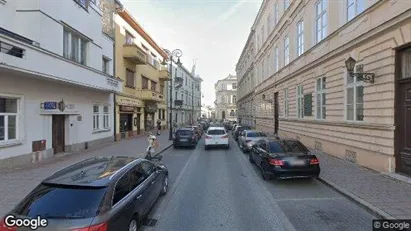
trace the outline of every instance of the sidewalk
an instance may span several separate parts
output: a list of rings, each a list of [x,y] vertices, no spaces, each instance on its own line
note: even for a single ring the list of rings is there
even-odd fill
[[[113,155],[136,156],[140,153],[143,156],[148,145],[147,136],[142,136],[137,138],[116,142],[109,145],[83,152],[75,153],[62,157],[53,159],[37,165],[31,165],[18,169],[0,170],[0,195],[3,195],[0,199],[0,216],[1,216],[8,212],[33,189],[44,179],[60,169],[70,165],[81,160],[95,156],[109,156]],[[168,132],[162,132],[161,136],[157,136],[160,146],[158,149],[157,153],[170,147],[171,147],[172,142],[168,140]]]
[[[353,200],[361,204],[375,214],[387,219],[411,219],[411,184],[400,181],[381,173],[362,167],[358,165],[323,153],[315,150],[314,152],[320,160],[321,168],[320,180],[334,188]]]

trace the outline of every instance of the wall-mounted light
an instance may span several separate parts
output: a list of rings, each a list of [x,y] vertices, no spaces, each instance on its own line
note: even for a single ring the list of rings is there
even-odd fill
[[[265,101],[269,103],[273,103],[274,102],[273,99],[267,99],[267,97],[264,93],[262,96],[263,101]]]
[[[375,75],[374,73],[364,73],[363,70],[363,65],[357,65],[357,68],[356,68],[358,72],[354,72],[354,68],[356,67],[356,60],[351,57],[349,57],[345,62],[345,63],[349,76],[353,78],[356,77],[360,80],[366,82],[370,83],[374,83]]]

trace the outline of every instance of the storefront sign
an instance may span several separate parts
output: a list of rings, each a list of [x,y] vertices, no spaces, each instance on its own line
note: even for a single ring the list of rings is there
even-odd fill
[[[40,104],[40,109],[47,111],[58,110],[61,112],[68,110],[66,109],[71,110],[75,109],[75,105],[73,104],[66,104],[63,99],[59,102],[47,101],[43,103]]]
[[[119,86],[118,80],[112,79],[114,78],[107,77],[106,81],[107,79],[107,84],[111,85],[112,86],[118,87],[118,84]]]
[[[120,111],[127,112],[134,112],[135,111],[135,107],[129,106],[120,105]]]
[[[116,100],[118,105],[134,106],[137,107],[143,107],[144,104],[143,103],[141,100],[130,98],[119,96],[117,96]]]

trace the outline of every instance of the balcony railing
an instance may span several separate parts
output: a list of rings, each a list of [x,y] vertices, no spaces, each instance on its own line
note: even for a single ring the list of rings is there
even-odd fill
[[[174,100],[175,107],[176,106],[182,106],[183,104],[183,100]]]
[[[139,47],[135,44],[127,44],[127,43],[123,45],[123,57],[133,62],[134,64],[139,65],[144,65],[148,62],[145,61],[147,60],[146,53]]]
[[[163,95],[157,92],[150,89],[142,89],[140,94],[139,95],[142,100],[150,101],[154,101],[159,102],[163,101],[164,97]]]
[[[170,73],[166,67],[160,67],[159,72],[159,79],[165,81],[167,81],[171,79],[171,77]]]

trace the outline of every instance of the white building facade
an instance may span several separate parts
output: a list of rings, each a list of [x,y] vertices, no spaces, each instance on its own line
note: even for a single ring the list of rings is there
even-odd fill
[[[201,82],[203,81],[199,75],[195,73],[195,64],[193,67],[191,72],[182,65],[173,65],[172,75],[173,79],[172,84],[173,91],[172,92],[173,108],[172,106],[173,119],[174,123],[180,126],[191,124],[196,124],[197,119],[201,117],[201,100],[202,96],[201,89]],[[170,98],[170,89],[168,89],[168,95]],[[169,99],[168,97],[168,105],[170,105]]]
[[[227,120],[233,121],[237,121],[237,77],[234,75],[229,75],[225,78],[217,81],[215,85],[215,90],[216,98],[215,103],[216,119],[220,121]]]
[[[0,167],[13,166],[36,162],[59,153],[72,152],[90,148],[113,141],[113,93],[120,91],[123,83],[113,77],[113,38],[110,32],[111,26],[106,24],[113,19],[104,19],[103,15],[113,15],[116,5],[114,1],[70,1],[24,0],[6,1],[2,0],[0,6]],[[103,2],[107,8],[99,8]],[[108,26],[103,33],[103,25]],[[107,14],[106,10],[113,11]]]

